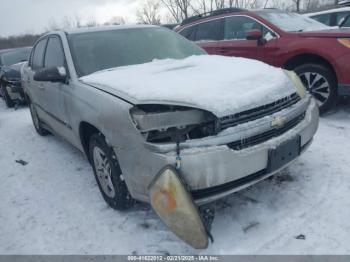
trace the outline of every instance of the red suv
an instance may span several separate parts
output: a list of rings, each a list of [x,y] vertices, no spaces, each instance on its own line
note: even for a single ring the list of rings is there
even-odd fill
[[[210,54],[243,57],[257,59],[272,65],[294,71],[298,74],[308,90],[314,95],[320,107],[321,112],[327,111],[336,103],[338,96],[350,96],[350,29],[333,29],[307,17],[274,9],[267,9],[252,11],[241,9],[224,9],[192,17],[185,20],[174,30],[188,39],[195,42]]]

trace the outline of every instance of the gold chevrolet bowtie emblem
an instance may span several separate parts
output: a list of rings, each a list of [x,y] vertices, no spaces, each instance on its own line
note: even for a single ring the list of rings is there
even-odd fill
[[[276,128],[280,128],[284,126],[286,122],[286,117],[280,116],[276,116],[278,117],[275,117],[271,123],[271,126]]]

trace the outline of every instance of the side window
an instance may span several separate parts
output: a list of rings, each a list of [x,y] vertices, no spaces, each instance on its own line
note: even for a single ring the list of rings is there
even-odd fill
[[[331,14],[323,14],[321,15],[317,15],[310,18],[312,18],[319,22],[320,22],[329,26],[331,25]]]
[[[196,26],[195,41],[203,41],[207,40],[212,41],[218,41],[223,39],[223,19],[217,19],[199,24]]]
[[[57,37],[51,37],[48,42],[46,50],[44,66],[47,67],[51,67],[55,66],[56,67],[61,67],[65,65],[65,58],[61,42],[59,38]]]
[[[194,41],[195,39],[195,26],[190,26],[192,27],[188,27],[181,31],[180,34],[181,35],[183,36],[189,40]]]
[[[36,44],[35,49],[33,55],[32,64],[32,69],[35,70],[39,69],[43,67],[44,54],[46,46],[47,40],[48,39],[43,39]]]
[[[340,12],[338,13],[337,14],[337,25],[340,25],[347,16],[350,16],[350,12]],[[344,27],[350,27],[350,17],[349,17],[343,26]]]
[[[227,40],[233,39],[236,40],[244,40],[246,39],[246,35],[248,31],[255,29],[261,30],[265,38],[272,38],[275,34],[270,30],[264,26],[260,23],[248,17],[242,16],[233,16],[231,17],[225,18],[224,34],[224,38]]]

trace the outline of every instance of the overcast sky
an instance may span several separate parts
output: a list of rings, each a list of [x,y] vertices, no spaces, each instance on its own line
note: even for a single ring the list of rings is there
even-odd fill
[[[52,25],[61,25],[66,16],[67,17],[74,19],[78,16],[83,24],[92,19],[101,24],[109,20],[114,17],[123,17],[127,23],[136,23],[136,10],[142,4],[144,0],[0,0],[0,36],[5,37],[12,35],[16,35],[28,33],[41,33],[51,29]],[[332,0],[319,0],[319,2],[335,2]],[[293,3],[292,0],[277,0],[280,1]],[[161,12],[164,17],[164,7]]]
[[[88,20],[93,17],[100,23],[105,22],[115,16],[121,16],[127,19],[127,22],[131,23],[136,21],[135,14],[137,7],[138,0],[0,0],[1,4],[0,27],[0,36],[5,36],[22,34],[27,33],[41,33],[53,23],[61,23],[65,16],[72,17],[78,16],[84,21]]]

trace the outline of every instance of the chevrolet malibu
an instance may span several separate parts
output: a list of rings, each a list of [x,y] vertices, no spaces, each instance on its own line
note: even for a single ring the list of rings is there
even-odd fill
[[[176,231],[184,227],[177,224],[174,213],[185,220],[187,226],[193,220],[185,219],[187,214],[195,212],[197,206],[213,201],[251,185],[281,170],[303,153],[310,144],[318,126],[318,108],[313,98],[306,92],[299,78],[294,73],[253,60],[208,55],[200,48],[176,33],[165,28],[150,26],[120,26],[52,32],[40,38],[35,44],[28,63],[23,68],[23,80],[35,129],[39,135],[53,133],[62,137],[85,154],[93,168],[97,183],[104,199],[113,208],[120,210],[130,207],[135,200],[150,202],[166,224]],[[187,232],[179,232],[180,238]]]

